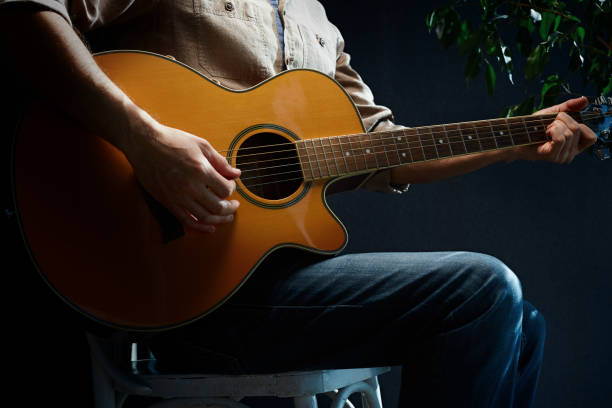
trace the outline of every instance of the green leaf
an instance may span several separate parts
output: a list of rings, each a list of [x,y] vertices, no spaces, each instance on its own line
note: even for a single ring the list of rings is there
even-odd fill
[[[531,97],[526,98],[522,103],[518,105],[516,109],[512,114],[518,116],[523,115],[529,115],[533,113],[535,109],[534,108],[534,102],[535,98],[533,96],[529,96]]]
[[[547,12],[542,13],[542,18],[540,24],[539,32],[540,36],[543,40],[547,39],[550,32],[555,19],[555,15],[551,13]]]
[[[549,60],[549,54],[546,48],[543,44],[539,44],[531,53],[527,59],[525,70],[525,78],[529,81],[535,79],[540,76]]]
[[[612,75],[609,79],[608,83],[602,90],[601,94],[605,96],[609,95],[612,90]]]
[[[496,36],[496,35],[491,34],[486,38],[485,43],[485,50],[487,54],[491,55],[496,51],[498,43]]]
[[[480,70],[480,65],[482,61],[482,57],[478,51],[476,51],[469,55],[466,63],[465,68],[464,75],[469,85],[473,79],[479,74]]]
[[[568,72],[574,72],[583,67],[584,63],[584,57],[582,56],[580,48],[577,43],[573,40],[572,47],[570,53],[570,60],[568,66]]]
[[[580,40],[580,43],[583,44],[584,42],[585,33],[585,29],[582,27],[580,26],[576,28],[576,34]]]
[[[430,33],[435,25],[436,17],[436,9],[426,16],[426,25]]]
[[[538,107],[541,109],[548,106],[554,105],[556,102],[560,93],[561,86],[559,77],[557,74],[553,74],[546,78],[546,79],[543,83],[541,94],[540,106]]]
[[[495,86],[496,79],[496,75],[491,64],[487,61],[486,62],[487,68],[485,78],[488,96],[490,97],[493,95]]]

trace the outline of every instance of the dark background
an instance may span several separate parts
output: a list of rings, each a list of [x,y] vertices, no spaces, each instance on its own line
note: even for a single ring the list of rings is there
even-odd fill
[[[332,205],[349,230],[350,240],[346,252],[394,251],[471,250],[495,255],[512,268],[522,281],[525,297],[538,307],[547,319],[548,335],[543,369],[536,403],[537,407],[562,407],[611,406],[612,399],[610,366],[612,362],[610,317],[612,281],[610,261],[612,234],[610,224],[612,162],[598,162],[583,154],[570,165],[555,165],[539,162],[522,162],[495,165],[468,175],[424,185],[413,185],[408,193],[399,196],[360,192],[345,193],[331,198]],[[348,2],[324,1],[330,20],[340,28],[356,68],[373,90],[377,102],[391,107],[398,122],[408,126],[426,125],[497,117],[504,106],[520,102],[523,95],[519,88],[511,88],[498,72],[497,90],[493,99],[487,96],[482,78],[477,79],[468,89],[463,78],[463,60],[453,51],[443,51],[434,36],[428,34],[424,23],[426,13],[440,2],[376,2],[362,0]],[[3,150],[2,161],[3,199],[2,203],[3,265],[5,311],[3,325],[5,371],[14,378],[8,391],[26,398],[30,402],[57,402],[64,406],[91,406],[88,353],[79,322],[70,310],[51,294],[28,263],[13,219],[4,215],[4,208],[11,208],[9,197],[9,137],[17,115],[18,97],[12,77],[5,72],[0,83],[5,108],[0,111]],[[387,408],[395,407],[398,378],[397,372],[382,379]],[[4,66],[8,60],[3,56],[0,62]]]

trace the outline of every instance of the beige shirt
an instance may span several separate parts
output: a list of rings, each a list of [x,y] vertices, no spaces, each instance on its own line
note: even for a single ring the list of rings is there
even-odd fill
[[[223,86],[234,89],[243,89],[253,86],[282,71],[284,62],[287,69],[309,68],[323,72],[337,81],[346,89],[359,111],[367,130],[383,130],[396,127],[392,122],[392,113],[388,108],[375,104],[373,94],[350,64],[351,56],[344,51],[344,41],[338,29],[328,20],[323,6],[317,0],[279,0],[279,10],[284,29],[284,61],[276,26],[276,13],[269,0],[0,0],[0,5],[18,2],[36,3],[60,14],[79,31],[88,35],[96,51],[111,49],[124,49],[143,50],[171,56],[195,69]],[[389,184],[390,170],[383,170],[366,177],[360,175],[354,184],[369,190],[388,192],[400,192]]]

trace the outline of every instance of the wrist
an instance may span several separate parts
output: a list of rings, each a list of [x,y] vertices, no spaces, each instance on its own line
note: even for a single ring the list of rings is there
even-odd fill
[[[110,126],[109,132],[107,132],[107,140],[129,157],[140,147],[145,140],[154,138],[158,132],[161,125],[145,111],[132,102],[127,96],[120,104],[120,112],[115,116],[120,119]]]

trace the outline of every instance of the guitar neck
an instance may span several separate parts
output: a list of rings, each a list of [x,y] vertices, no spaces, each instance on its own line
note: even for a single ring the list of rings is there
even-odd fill
[[[296,146],[305,181],[310,181],[357,174],[409,164],[508,148],[517,146],[543,143],[549,140],[546,134],[547,126],[555,119],[556,114],[536,115],[419,127],[389,131],[326,137],[297,141]],[[581,114],[577,112],[567,112],[578,121],[582,122]]]

